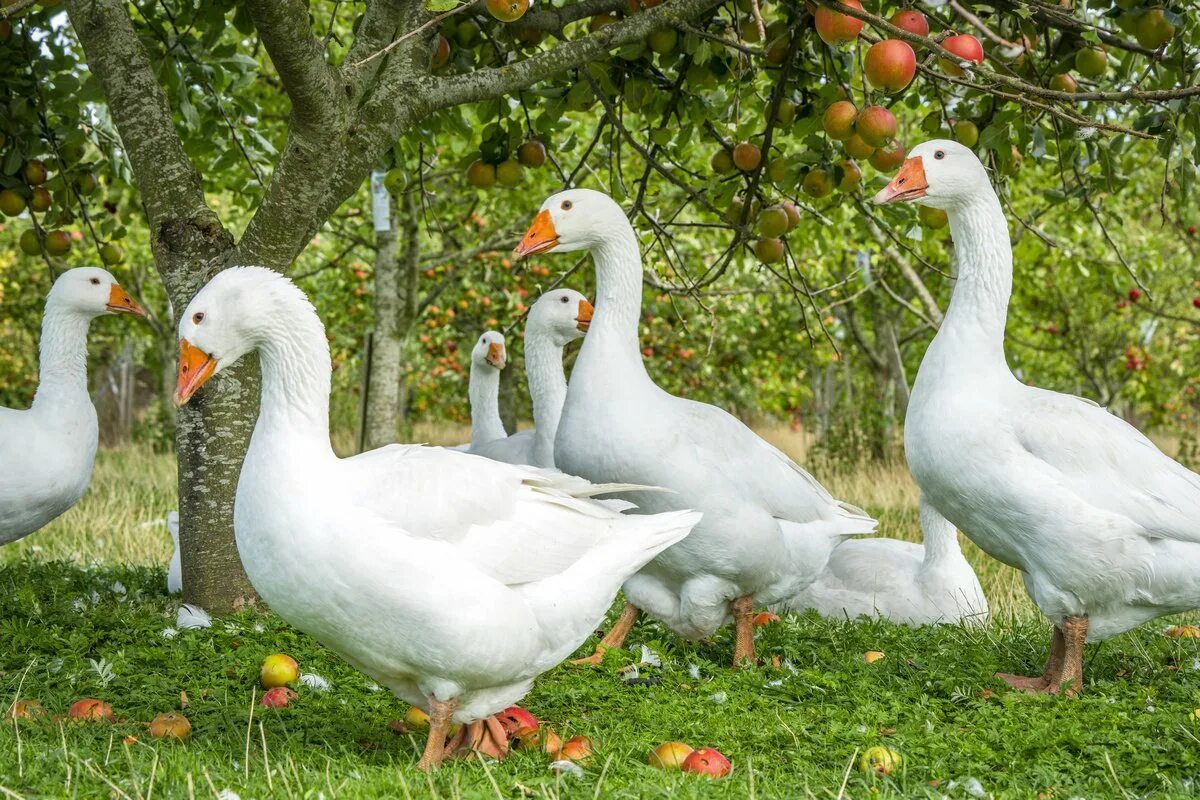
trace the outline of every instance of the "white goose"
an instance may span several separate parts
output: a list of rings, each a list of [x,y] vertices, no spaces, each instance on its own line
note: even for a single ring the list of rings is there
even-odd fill
[[[127,313],[145,317],[143,309],[122,289],[110,273],[100,268],[84,267],[65,271],[55,282],[46,300],[39,351],[39,385],[29,410],[0,408],[0,544],[13,542],[41,528],[74,505],[84,493],[89,482],[98,441],[98,425],[87,382],[87,333],[91,320],[107,313]]]
[[[472,450],[492,442],[505,439],[507,435],[499,411],[499,385],[500,373],[508,363],[505,338],[500,332],[488,330],[484,332],[476,342],[471,353],[468,390],[471,414],[471,441],[466,450]]]
[[[471,447],[469,452],[512,464],[525,464],[548,468],[554,468],[554,440],[567,390],[567,383],[563,367],[563,349],[571,342],[583,336],[591,319],[593,308],[583,294],[570,289],[556,289],[542,295],[530,308],[525,328],[524,347],[524,362],[533,411],[535,427],[498,440]]]
[[[808,587],[773,610],[780,611],[814,609],[823,616],[839,618],[877,617],[912,626],[961,623],[981,626],[988,618],[988,604],[975,572],[962,554],[954,526],[923,501],[920,508],[923,545],[886,538],[852,539],[844,541],[835,548],[824,573]]]
[[[736,625],[735,665],[754,660],[752,629],[754,602],[769,604],[795,594],[822,572],[832,548],[845,535],[871,532],[877,523],[861,511],[835,500],[815,479],[735,418],[717,407],[672,396],[657,386],[645,371],[638,340],[643,268],[635,232],[620,207],[606,194],[577,188],[549,197],[515,252],[522,257],[541,252],[591,251],[598,279],[596,309],[571,378],[555,444],[555,464],[559,469],[595,481],[616,481],[665,487],[674,493],[641,493],[625,497],[647,512],[695,506],[705,517],[685,541],[665,552],[624,586],[629,606],[589,661],[596,663],[605,649],[621,644],[641,609],[689,639],[709,636],[732,617]]]
[[[536,676],[559,663],[585,640],[604,615],[621,583],[660,551],[685,537],[700,515],[693,512],[627,518],[577,494],[588,486],[574,478],[566,491],[552,474],[439,448],[395,444],[342,460],[330,448],[328,414],[331,366],[325,330],[306,296],[287,279],[262,267],[240,267],[222,271],[196,295],[181,318],[178,402],[185,403],[208,379],[257,349],[263,373],[260,412],[238,483],[234,521],[239,554],[256,591],[287,621],[308,633],[404,700],[428,710],[432,724],[420,767],[436,767],[446,754],[446,736],[452,721],[467,723],[455,744],[503,756],[507,749],[503,731],[492,715],[526,694]]]
[[[1013,687],[1036,691],[1077,693],[1081,690],[1083,645],[1122,633],[1152,618],[1200,607],[1200,477],[1165,456],[1135,428],[1090,401],[1025,385],[1011,374],[1004,355],[1005,322],[1012,281],[1012,254],[1007,223],[987,172],[971,150],[953,141],[935,140],[915,147],[893,181],[875,197],[876,202],[914,201],[947,211],[958,261],[958,275],[945,320],[926,353],[916,378],[906,419],[905,442],[908,463],[926,501],[990,555],[1022,571],[1028,593],[1054,626],[1050,657],[1040,677],[999,676]]]

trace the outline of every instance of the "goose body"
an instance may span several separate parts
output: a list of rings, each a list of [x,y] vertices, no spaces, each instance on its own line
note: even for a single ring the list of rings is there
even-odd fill
[[[955,528],[927,503],[921,503],[921,520],[924,542],[919,544],[886,538],[848,539],[835,547],[825,570],[811,585],[779,605],[777,611],[814,609],[823,616],[838,618],[876,617],[911,626],[962,623],[980,626],[988,619],[988,604],[975,572],[962,554]]]
[[[1082,644],[1119,634],[1155,617],[1200,607],[1200,478],[1162,453],[1136,429],[1089,400],[1025,385],[1009,371],[1002,344],[1012,279],[1012,255],[1006,219],[983,166],[969,149],[950,141],[932,141],[920,146],[876,201],[915,199],[948,211],[958,262],[958,275],[946,317],[920,365],[907,413],[904,441],[908,463],[926,501],[990,555],[1020,570],[1031,598],[1056,627],[1051,659],[1041,678],[1004,677],[1019,688],[1078,691],[1082,684]]]
[[[429,710],[434,721],[422,767],[438,764],[450,719],[475,725],[524,696],[536,676],[560,662],[583,642],[603,617],[621,583],[657,553],[686,536],[699,515],[689,512],[638,518],[624,517],[587,498],[602,488],[546,471],[509,465],[442,448],[395,444],[343,460],[333,454],[328,435],[329,354],[322,325],[304,295],[288,280],[263,268],[247,267],[223,271],[194,298],[181,322],[180,399],[184,401],[211,375],[253,348],[259,350],[263,376],[260,412],[239,481],[235,507],[235,532],[241,559],[256,590],[285,620],[311,635],[404,700]]]
[[[624,589],[628,601],[687,638],[706,638],[735,616],[740,630],[735,661],[752,657],[751,600],[769,604],[795,594],[821,572],[834,545],[845,535],[870,532],[876,523],[862,511],[836,501],[814,478],[728,413],[717,407],[673,396],[656,385],[646,372],[637,338],[641,304],[642,266],[636,236],[620,207],[603,193],[576,189],[549,198],[517,251],[523,254],[584,249],[591,252],[596,263],[597,297],[595,312],[572,374],[555,442],[555,464],[559,469],[594,481],[634,483],[665,487],[672,492],[623,495],[645,513],[695,506],[705,516],[689,538],[666,551],[627,582]]]
[[[525,367],[533,409],[534,427],[500,439],[491,439],[470,447],[469,452],[506,463],[530,465],[554,469],[554,440],[567,390],[563,364],[563,351],[566,345],[584,335],[591,318],[592,306],[579,292],[569,289],[556,289],[543,294],[530,308],[525,330]],[[484,409],[491,407],[491,398],[480,399]],[[473,428],[475,395],[472,391]],[[472,371],[473,376],[476,362],[473,354]]]
[[[14,541],[38,530],[73,506],[81,498],[89,482],[98,442],[98,425],[87,382],[87,333],[91,320],[106,313],[145,314],[106,270],[86,267],[68,270],[57,279],[48,296],[43,318],[39,357],[39,384],[31,408],[23,410],[0,408],[0,545]]]

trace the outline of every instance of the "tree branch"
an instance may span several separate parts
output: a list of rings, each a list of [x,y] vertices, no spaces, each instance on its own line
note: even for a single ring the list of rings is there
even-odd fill
[[[605,13],[628,9],[627,0],[578,0],[580,1],[559,8],[541,6],[527,13],[519,20],[511,25],[516,30],[533,30],[555,34],[561,32],[568,24],[583,19]]]
[[[153,239],[160,245],[161,226],[172,218],[202,219],[206,226],[220,231],[220,223],[206,203],[199,174],[188,158],[175,128],[165,93],[156,80],[154,71],[129,17],[123,0],[67,0],[68,15],[85,52],[89,68],[102,85],[109,109],[135,177],[150,223]]]
[[[509,65],[474,71],[467,74],[430,81],[423,91],[432,108],[439,109],[504,95],[527,87],[538,81],[594,60],[621,46],[640,40],[657,30],[687,21],[717,6],[720,0],[669,0],[661,5],[632,15],[582,38],[564,43],[537,55]]]
[[[337,124],[339,113],[338,83],[334,71],[325,60],[323,46],[313,33],[308,13],[308,4],[303,0],[246,0],[246,6],[265,47],[292,103],[292,128],[324,128]]]
[[[1149,102],[1186,98],[1200,95],[1200,85],[1160,90],[1143,90],[1131,89],[1116,91],[1068,92],[1049,89],[996,72],[973,69],[974,73],[980,77],[1019,93],[1030,94],[1044,99],[1073,104],[1091,101],[1108,102],[1144,101]],[[915,47],[919,47],[957,64],[962,63],[961,59],[930,38],[919,36],[897,27],[881,17],[834,0],[822,0],[822,4],[844,14],[866,22],[887,33],[889,37],[904,40]],[[947,76],[947,80],[992,93],[997,91],[992,87],[958,81]],[[1016,99],[1010,95],[1005,99]]]

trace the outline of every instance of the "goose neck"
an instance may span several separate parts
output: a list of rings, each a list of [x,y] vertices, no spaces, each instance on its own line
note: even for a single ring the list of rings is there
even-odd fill
[[[262,399],[256,433],[283,433],[292,445],[313,446],[319,452],[333,454],[329,438],[329,400],[331,388],[331,361],[324,329],[314,310],[290,310],[271,324],[259,347],[262,382]]]
[[[962,558],[956,527],[929,505],[922,501],[920,508],[920,523],[922,530],[924,550],[924,559],[927,564],[945,560],[949,558]]]
[[[544,334],[535,331],[527,333],[525,343],[525,364],[535,426],[534,457],[537,466],[553,467],[554,441],[567,392],[567,386],[563,366],[563,348]]]
[[[977,353],[1003,357],[1003,343],[1008,305],[1012,288],[1012,252],[1007,223],[995,191],[989,187],[962,206],[948,211],[955,248],[957,275],[944,326],[970,338],[975,344]]]
[[[472,425],[471,446],[478,446],[507,437],[499,412],[499,370],[486,366],[481,366],[472,361],[469,378],[469,394]]]
[[[635,234],[627,222],[622,226],[611,231],[592,249],[597,279],[597,300],[594,314],[585,343],[585,349],[589,346],[617,351],[624,357],[641,363],[638,335],[642,295],[642,266],[640,253]]]
[[[87,382],[87,334],[91,318],[78,312],[56,307],[52,304],[47,306],[43,317],[41,338],[39,348],[39,383],[33,403],[34,408],[65,403],[91,402]]]

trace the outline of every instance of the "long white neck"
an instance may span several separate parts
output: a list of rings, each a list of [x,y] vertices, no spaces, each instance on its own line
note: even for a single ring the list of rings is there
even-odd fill
[[[527,329],[525,341],[525,365],[535,424],[534,455],[534,466],[554,467],[554,442],[567,392],[567,384],[563,367],[563,347],[557,344],[547,332]]]
[[[997,196],[990,185],[984,184],[969,202],[948,212],[957,261],[957,277],[948,310],[939,337],[952,337],[972,361],[990,366],[998,363],[1006,367],[1003,347],[1007,310],[1012,288],[1012,252],[1007,222]]]
[[[625,219],[621,223],[610,226],[598,245],[591,250],[595,265],[597,279],[595,312],[579,358],[579,366],[585,370],[604,364],[611,379],[624,380],[640,377],[649,381],[641,356],[638,337],[642,295],[642,263],[635,232]]]
[[[329,437],[329,399],[331,388],[331,362],[325,331],[315,312],[304,304],[282,302],[279,307],[286,310],[267,323],[268,330],[259,347],[262,382],[262,400],[254,438],[262,434],[282,434],[292,447],[301,446],[315,453],[334,457]]]
[[[86,340],[91,318],[78,312],[61,308],[52,303],[47,305],[44,313],[39,353],[39,385],[32,404],[34,408],[57,407],[66,404],[79,404],[90,403],[87,381],[87,349]]]
[[[479,366],[472,360],[469,379],[469,397],[471,409],[472,428],[471,445],[478,446],[507,437],[500,417],[498,399],[500,371],[489,366]]]
[[[929,566],[951,559],[962,559],[963,557],[958,540],[956,527],[946,519],[922,498],[920,505],[919,518],[923,536],[924,550],[924,565]]]

